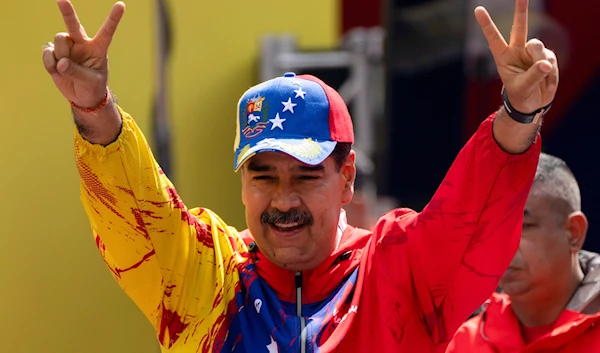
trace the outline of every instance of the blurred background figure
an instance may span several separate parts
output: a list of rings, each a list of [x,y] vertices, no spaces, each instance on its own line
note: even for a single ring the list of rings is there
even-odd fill
[[[518,251],[500,282],[502,294],[494,294],[482,308],[482,312],[468,321],[461,327],[448,347],[447,353],[476,352],[480,353],[537,352],[600,352],[600,302],[600,255],[582,250],[588,227],[588,221],[581,209],[580,189],[574,176],[564,161],[548,154],[541,154],[534,183],[525,207],[522,236]]]
[[[400,205],[420,210],[435,191],[457,152],[481,120],[500,105],[500,81],[489,68],[489,57],[478,55],[479,32],[471,30],[473,5],[486,5],[497,23],[509,12],[501,0],[343,0],[305,0],[301,4],[263,0],[248,2],[224,2],[153,0],[127,0],[129,10],[110,49],[112,78],[110,83],[148,137],[156,155],[186,203],[209,205],[233,226],[244,225],[243,206],[232,207],[231,199],[239,199],[239,179],[231,170],[230,142],[235,130],[234,108],[240,93],[282,67],[295,66],[297,73],[315,73],[343,94],[355,119],[357,152],[361,154],[354,202],[346,207],[350,223],[367,228],[383,211]],[[54,1],[6,2],[0,16],[8,53],[0,58],[2,122],[0,191],[5,201],[1,207],[0,268],[5,287],[0,296],[2,351],[14,353],[57,352],[158,352],[152,330],[132,302],[120,290],[99,260],[78,195],[77,176],[71,155],[69,107],[64,104],[39,63],[41,45],[51,39],[47,34],[64,28]],[[593,202],[600,197],[600,170],[588,161],[598,124],[596,102],[600,101],[600,51],[596,50],[597,36],[590,26],[600,17],[600,3],[593,1],[532,0],[531,33],[557,52],[561,68],[561,86],[543,130],[545,151],[569,161],[585,196],[581,202],[593,227],[600,222],[600,205]],[[83,22],[97,29],[114,0],[73,1]],[[194,159],[196,149],[214,145],[205,162],[214,167],[208,171]],[[600,240],[589,237],[583,247],[600,252]],[[198,184],[221,184],[221,189],[200,193]],[[420,172],[406,173],[407,166]]]

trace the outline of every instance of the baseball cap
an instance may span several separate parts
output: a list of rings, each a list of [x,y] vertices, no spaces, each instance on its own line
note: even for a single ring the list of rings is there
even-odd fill
[[[323,162],[332,152],[338,142],[353,143],[354,137],[352,121],[346,105],[337,91],[312,75],[299,75],[289,72],[280,77],[269,80],[250,88],[243,94],[238,103],[236,134],[234,145],[234,171],[238,171],[245,161],[258,153],[272,151],[285,153],[306,164],[315,165]]]

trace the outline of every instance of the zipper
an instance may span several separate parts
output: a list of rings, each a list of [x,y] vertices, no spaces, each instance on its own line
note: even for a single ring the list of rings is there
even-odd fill
[[[297,315],[300,319],[301,326],[300,349],[300,353],[306,353],[307,336],[306,327],[306,323],[305,319],[302,314],[302,273],[299,271],[295,273],[296,297],[296,303]]]

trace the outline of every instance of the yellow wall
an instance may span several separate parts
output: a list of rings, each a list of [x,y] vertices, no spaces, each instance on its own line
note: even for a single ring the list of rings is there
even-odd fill
[[[56,90],[41,64],[41,45],[64,28],[54,0],[34,0],[5,2],[0,13],[0,33],[5,33],[0,58],[0,169],[0,279],[0,351],[8,353],[60,352],[113,353],[158,352],[151,327],[113,281],[96,251],[84,213],[78,199],[78,182],[72,156],[72,125],[68,105]],[[243,209],[240,202],[238,177],[231,171],[235,105],[240,94],[255,82],[259,35],[266,33],[287,31],[298,34],[301,45],[329,47],[336,42],[338,4],[332,0],[307,0],[292,2],[271,0],[237,1],[173,0],[175,51],[171,67],[171,84],[175,161],[175,182],[188,206],[200,205],[212,208],[233,225],[243,227]],[[154,34],[152,1],[130,0],[111,50],[111,85],[125,109],[133,115],[144,130],[148,133],[154,70],[152,38]],[[90,34],[94,33],[108,13],[113,0],[73,0],[82,21]]]

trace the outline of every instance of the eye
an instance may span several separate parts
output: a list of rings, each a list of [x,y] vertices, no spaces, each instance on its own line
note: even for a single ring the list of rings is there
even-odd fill
[[[533,223],[527,222],[523,222],[522,227],[522,229],[529,229],[535,227],[535,224]]]
[[[315,180],[319,178],[318,176],[306,175],[301,175],[303,176],[299,176],[298,179],[303,180]]]
[[[267,175],[258,175],[253,177],[254,180],[274,180],[274,177]]]

